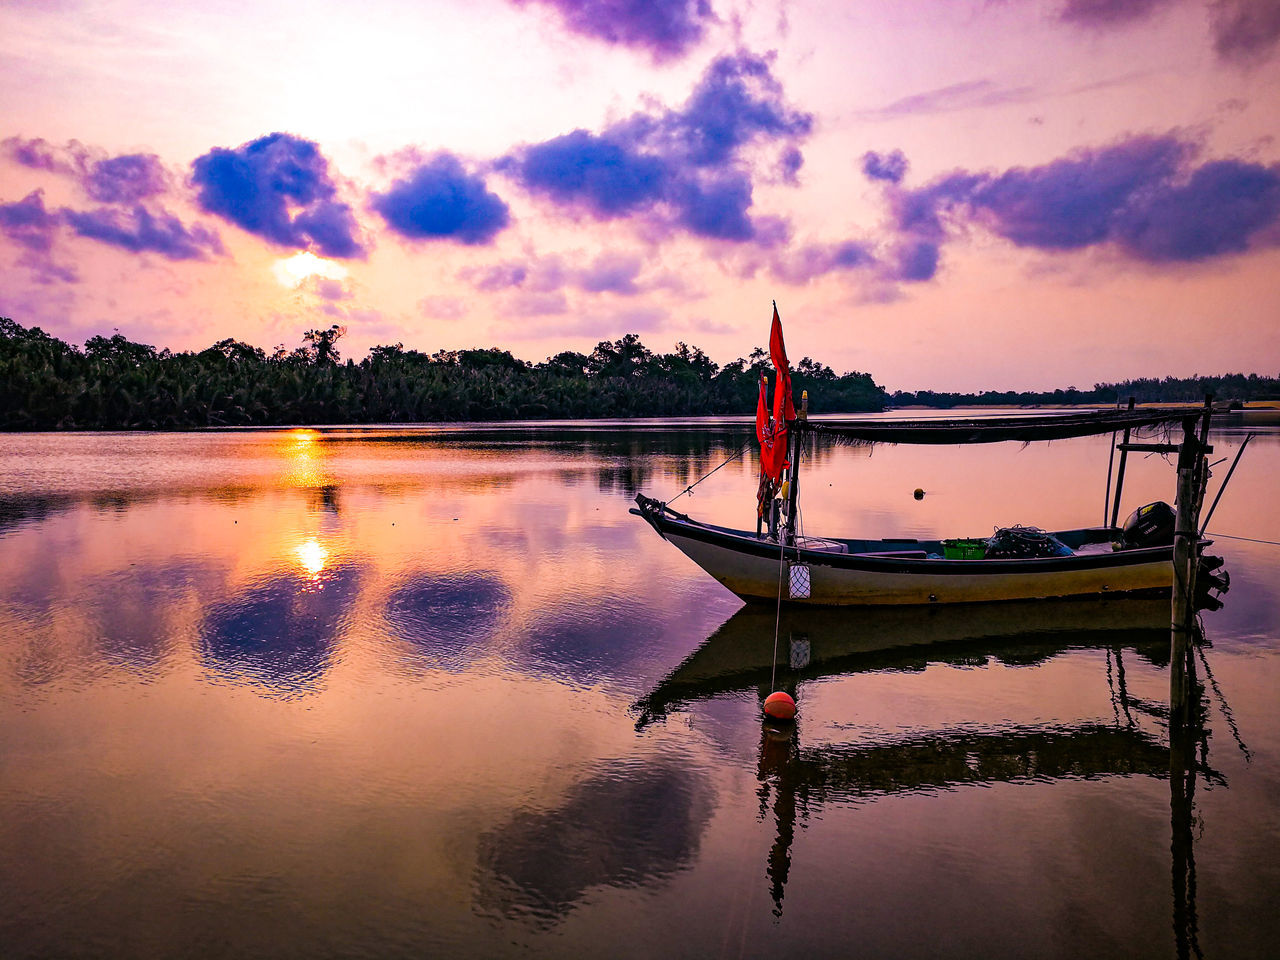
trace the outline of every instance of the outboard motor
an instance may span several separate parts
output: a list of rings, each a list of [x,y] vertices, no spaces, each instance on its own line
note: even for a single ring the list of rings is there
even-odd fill
[[[1123,527],[1123,541],[1125,546],[1130,548],[1163,546],[1172,545],[1174,538],[1176,514],[1170,505],[1162,501],[1158,501],[1140,507],[1129,516]]]
[[[1196,582],[1196,610],[1206,609],[1212,612],[1222,608],[1223,604],[1220,596],[1228,591],[1230,586],[1230,577],[1228,572],[1222,568],[1224,560],[1220,556],[1200,556]]]

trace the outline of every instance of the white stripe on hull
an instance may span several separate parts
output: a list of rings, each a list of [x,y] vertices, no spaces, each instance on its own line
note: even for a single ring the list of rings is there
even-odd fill
[[[920,560],[920,572],[858,570],[825,565],[805,557],[811,579],[810,598],[790,602],[829,605],[962,603],[1104,594],[1144,590],[1170,589],[1172,582],[1172,566],[1167,558],[1146,563],[1077,569],[994,573],[936,573],[936,564],[961,565],[972,561]],[[667,531],[666,538],[728,589],[745,598],[777,600],[780,564],[776,555],[771,558],[744,553]],[[787,561],[782,572],[783,598],[787,600]],[[1036,560],[1021,561],[1034,566]]]

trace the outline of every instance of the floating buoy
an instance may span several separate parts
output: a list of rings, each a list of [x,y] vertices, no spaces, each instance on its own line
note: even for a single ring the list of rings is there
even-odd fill
[[[794,718],[797,711],[794,699],[784,691],[778,691],[771,694],[765,699],[763,709],[766,716],[779,720],[790,720]]]
[[[915,488],[913,495],[916,500],[921,500],[924,498],[925,492],[922,488]]]

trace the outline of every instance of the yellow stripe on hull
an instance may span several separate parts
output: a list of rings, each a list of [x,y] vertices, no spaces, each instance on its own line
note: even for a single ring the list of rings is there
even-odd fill
[[[941,564],[951,568],[973,562],[961,560],[931,560],[899,561],[895,567],[919,565],[919,571],[899,569],[880,571],[831,566],[805,557],[811,580],[810,597],[790,602],[823,605],[966,603],[1075,596],[1171,589],[1173,567],[1167,558],[1132,564],[1061,569],[1060,561],[1023,560],[1011,562],[1028,565],[1028,569],[983,573],[939,572]],[[732,592],[745,598],[777,600],[780,564],[776,555],[772,558],[744,553],[667,531],[667,539]],[[783,599],[788,599],[787,582],[789,561],[784,561],[782,573]],[[1059,569],[1035,570],[1036,564],[1056,564]]]

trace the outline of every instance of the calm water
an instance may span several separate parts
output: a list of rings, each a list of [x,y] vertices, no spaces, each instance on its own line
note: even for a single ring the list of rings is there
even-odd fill
[[[1221,610],[1203,615],[1208,644],[1198,665],[1206,717],[1190,780],[1169,777],[1167,604],[1119,601],[869,613],[783,613],[777,685],[795,691],[802,712],[790,738],[764,729],[757,706],[771,685],[774,611],[744,606],[626,511],[637,490],[667,499],[742,445],[746,423],[675,425],[0,436],[0,957],[847,956],[920,957],[1274,957],[1280,938],[1280,547],[1219,538],[1233,584]],[[1027,446],[816,450],[805,478],[806,534],[984,536],[995,525],[1077,526],[1102,521],[1109,437]],[[1210,527],[1218,533],[1280,541],[1280,428],[1260,427]],[[754,525],[754,464],[736,461],[679,502],[694,516],[735,526]],[[1173,469],[1157,456],[1130,463],[1124,510],[1173,495]],[[1243,433],[1231,425],[1214,433],[1215,458],[1234,455]]]

